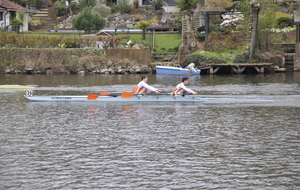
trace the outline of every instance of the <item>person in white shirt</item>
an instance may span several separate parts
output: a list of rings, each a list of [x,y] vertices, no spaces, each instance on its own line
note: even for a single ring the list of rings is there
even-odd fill
[[[173,90],[173,92],[175,95],[178,94],[183,94],[184,92],[188,92],[193,94],[194,95],[198,94],[198,93],[186,87],[187,84],[188,86],[188,79],[189,78],[186,77],[182,78],[182,83],[178,84]]]
[[[159,90],[147,84],[148,79],[147,76],[142,76],[142,80],[138,83],[137,87],[133,88],[132,91],[132,92],[140,94],[145,93],[150,93],[150,91],[155,91],[153,92],[159,93],[162,91],[160,90]]]

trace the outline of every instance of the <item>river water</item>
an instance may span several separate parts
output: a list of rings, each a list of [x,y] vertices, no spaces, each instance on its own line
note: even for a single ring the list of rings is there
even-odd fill
[[[31,102],[24,97],[25,90],[8,90],[0,89],[0,115],[1,119],[0,134],[0,190],[38,189],[48,190],[59,189],[157,189],[161,190],[192,189],[299,189],[300,185],[300,73],[277,73],[261,75],[206,75],[190,78],[190,87],[204,97],[216,97],[270,99],[275,101],[259,102],[160,103],[125,103],[112,102],[108,103],[76,102]],[[0,85],[34,85],[34,95],[84,95],[89,93],[130,91],[140,80],[141,75],[94,75],[90,76],[68,75],[0,75]],[[180,82],[180,77],[169,77],[148,75],[148,83],[169,93],[176,84]]]

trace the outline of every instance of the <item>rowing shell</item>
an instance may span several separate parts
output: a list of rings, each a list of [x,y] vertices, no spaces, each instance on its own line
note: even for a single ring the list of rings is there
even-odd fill
[[[30,86],[26,86],[16,85],[0,85],[0,89],[32,89],[35,87]]]
[[[130,98],[124,98],[120,96],[115,96],[117,97],[111,96],[100,96],[97,98],[93,100],[89,100],[87,95],[82,95],[84,96],[25,96],[27,99],[35,101],[80,101],[101,102],[196,102],[207,101],[207,99],[206,98],[196,97],[185,97],[159,96],[134,96]]]
[[[91,102],[226,102],[231,101],[235,102],[237,101],[241,102],[258,101],[272,101],[274,100],[260,99],[239,99],[219,98],[205,98],[197,96],[178,96],[180,97],[172,96],[134,96],[130,98],[126,98],[119,96],[98,96],[97,98],[93,99],[88,99],[88,95],[77,96],[73,95],[67,96],[27,96],[25,95],[26,98],[33,101],[52,101],[56,102],[61,101],[79,101],[84,102],[82,101]]]

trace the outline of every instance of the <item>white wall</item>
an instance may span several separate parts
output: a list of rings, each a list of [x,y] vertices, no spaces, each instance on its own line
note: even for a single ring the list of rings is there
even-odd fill
[[[20,31],[23,32],[28,31],[28,21],[30,18],[29,13],[26,13],[25,11],[25,20],[23,24],[24,25],[20,27]],[[18,12],[17,15],[18,17]]]
[[[8,26],[12,23],[11,22],[9,18],[10,17],[10,13],[7,13],[4,9],[3,12],[4,10],[3,15],[3,21],[0,21],[0,27],[6,28],[4,27],[7,26]],[[26,17],[24,24],[24,25],[25,26],[21,27],[21,31],[28,31],[28,21],[30,18],[30,17],[29,13],[25,13],[25,19]],[[4,25],[5,23],[5,26]]]
[[[23,27],[21,27],[21,31],[29,31],[28,24],[28,20],[32,19],[31,18],[29,14],[30,13],[25,13],[25,18],[27,19],[25,19]]]
[[[176,6],[163,6],[163,9],[168,13],[173,12],[176,13],[174,12],[179,12],[180,9]]]

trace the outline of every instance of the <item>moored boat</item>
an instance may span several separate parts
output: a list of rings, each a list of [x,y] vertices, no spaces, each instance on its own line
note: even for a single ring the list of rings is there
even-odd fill
[[[29,86],[15,85],[0,85],[0,89],[33,89],[34,87],[33,86]]]
[[[190,63],[186,68],[182,68],[180,65],[172,66],[168,65],[166,66],[160,65],[156,65],[156,74],[173,75],[178,75],[182,76],[187,75],[200,75],[201,71],[202,70],[196,69],[194,67],[194,63]]]

